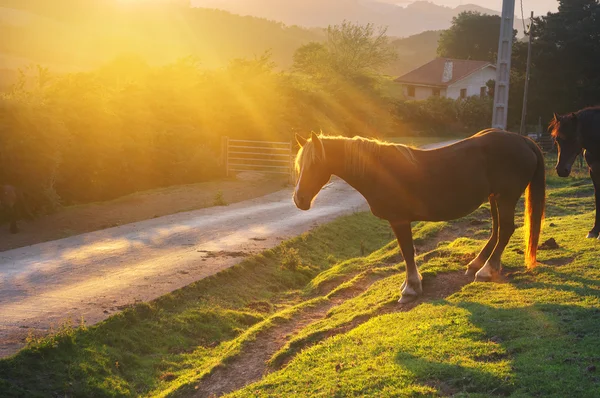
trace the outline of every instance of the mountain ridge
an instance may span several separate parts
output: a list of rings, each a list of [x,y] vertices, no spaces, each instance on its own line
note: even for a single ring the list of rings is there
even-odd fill
[[[501,15],[498,11],[472,4],[461,5],[453,8],[439,5],[428,1],[416,1],[404,6],[397,5],[395,0],[288,0],[284,2],[277,0],[192,0],[191,4],[195,7],[216,8],[225,10],[240,15],[249,15],[283,22],[284,24],[308,27],[324,27],[342,22],[346,20],[363,24],[370,23],[388,27],[388,35],[398,37],[406,37],[427,31],[448,29],[451,25],[452,18],[464,11],[471,11],[494,15]],[[515,28],[520,27],[521,19],[515,19]]]

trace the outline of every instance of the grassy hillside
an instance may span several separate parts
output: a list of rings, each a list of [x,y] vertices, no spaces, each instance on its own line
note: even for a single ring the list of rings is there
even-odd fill
[[[597,265],[598,242],[584,239],[593,219],[592,184],[581,174],[569,180],[549,176],[549,213],[543,239],[554,238],[559,246],[540,251],[541,266],[531,272],[524,269],[520,228],[504,254],[506,284],[469,284],[462,271],[489,235],[489,218],[486,206],[464,219],[446,223],[417,223],[415,235],[425,292],[422,301],[404,308],[396,304],[404,267],[387,225],[366,213],[349,216],[286,243],[225,272],[153,302],[133,307],[97,326],[79,329],[64,326],[52,338],[31,338],[29,347],[14,357],[0,361],[0,396],[38,396],[59,395],[82,396],[207,396],[236,391],[232,396],[413,396],[417,395],[528,396],[598,396],[600,388],[596,367],[600,364],[600,271]]]
[[[600,395],[600,385],[596,368],[600,363],[600,338],[597,332],[600,322],[600,270],[597,265],[598,241],[583,239],[593,220],[592,187],[587,179],[560,180],[550,176],[549,213],[544,239],[555,238],[559,248],[540,251],[540,267],[528,273],[522,266],[520,231],[507,249],[504,261],[508,276],[505,284],[470,284],[444,299],[423,304],[409,311],[389,306],[397,297],[398,275],[392,275],[371,286],[366,292],[331,310],[327,318],[300,331],[273,359],[293,353],[294,343],[320,330],[319,336],[335,335],[323,330],[334,331],[358,317],[371,318],[360,326],[331,338],[320,338],[321,343],[297,354],[287,366],[231,396],[398,396],[466,394],[476,396],[567,396],[592,397]],[[473,253],[481,244],[487,228],[469,227],[471,238],[461,238],[438,243],[437,249],[422,256],[422,269],[427,275],[454,270],[461,253]]]

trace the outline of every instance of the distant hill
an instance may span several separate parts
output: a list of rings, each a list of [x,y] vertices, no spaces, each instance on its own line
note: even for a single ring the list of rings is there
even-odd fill
[[[425,1],[416,1],[404,7],[396,5],[397,1],[391,0],[239,0],[191,0],[191,5],[223,9],[237,14],[258,16],[273,20],[281,21],[287,24],[311,27],[325,27],[331,24],[336,24],[345,19],[350,21],[388,26],[390,36],[406,37],[426,31],[447,29],[451,24],[452,18],[463,11],[475,11],[492,15],[500,15],[499,11],[493,10],[470,4],[452,8],[438,5]],[[515,29],[520,25],[520,20],[515,22]]]
[[[402,75],[432,60],[436,57],[438,42],[440,35],[442,31],[426,31],[406,38],[396,39],[392,41],[392,45],[396,50],[398,54],[398,59],[383,71],[389,75],[396,76]]]
[[[260,18],[236,15],[220,10],[171,6],[153,6],[141,3],[127,7],[99,7],[96,2],[80,2],[80,8],[59,14],[55,8],[42,7],[33,2],[18,4],[19,8],[2,7],[15,0],[0,0],[0,70],[14,69],[24,62],[39,63],[60,70],[86,69],[96,67],[121,54],[137,54],[152,64],[164,64],[189,55],[197,57],[204,66],[211,67],[221,66],[234,58],[259,56],[270,49],[274,61],[281,67],[291,66],[293,52],[300,46],[308,42],[321,40],[325,37],[321,30],[302,28]]]
[[[85,70],[98,67],[120,55],[127,54],[140,56],[151,64],[164,64],[189,55],[196,56],[205,67],[219,67],[234,58],[259,56],[269,49],[277,66],[285,69],[291,66],[294,52],[300,46],[311,41],[321,41],[326,38],[322,28],[292,26],[258,17],[234,15],[228,11],[200,8],[144,6],[91,8],[86,0],[57,0],[63,8],[49,7],[47,3],[37,0],[20,1],[14,0],[0,0],[0,62],[0,85],[5,87],[17,78],[17,69],[33,63],[48,67],[55,72]],[[401,75],[419,66],[435,57],[440,31],[426,31],[410,37],[393,40],[393,46],[398,50],[398,60],[383,71],[390,75]],[[340,7],[337,1],[325,1],[323,10],[334,11]],[[77,8],[65,7],[70,2],[79,2]],[[385,8],[391,5],[382,3],[374,4]],[[307,0],[307,4],[317,5],[314,0]],[[356,3],[349,0],[340,0],[340,2]],[[245,0],[267,2],[271,0]],[[325,27],[327,21],[321,20]]]

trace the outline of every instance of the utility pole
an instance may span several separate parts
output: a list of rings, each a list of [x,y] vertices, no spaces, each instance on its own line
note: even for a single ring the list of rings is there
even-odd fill
[[[532,10],[531,14],[529,30],[527,34],[528,38],[528,49],[527,62],[525,83],[523,103],[520,131],[521,136],[526,134],[526,132],[527,103],[528,101],[528,93],[530,77],[531,54],[532,48],[532,39],[531,32],[533,24],[533,16],[534,14]]]
[[[515,0],[503,0],[497,64],[494,102],[492,128],[506,129],[507,123],[509,92],[510,74],[512,51],[513,31]]]

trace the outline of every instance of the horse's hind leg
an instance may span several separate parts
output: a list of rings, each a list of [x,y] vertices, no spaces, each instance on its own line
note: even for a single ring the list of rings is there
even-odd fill
[[[391,226],[396,236],[403,256],[406,264],[406,280],[401,287],[402,291],[402,296],[399,302],[402,304],[414,301],[418,296],[422,294],[422,278],[416,266],[415,259],[414,260],[415,255],[411,227],[410,223],[404,222],[399,223],[391,223]]]
[[[589,232],[588,237],[594,239],[599,238],[600,232],[600,186],[600,167],[592,167],[597,165],[595,164],[592,166],[590,166],[590,174],[595,190],[595,202],[596,208],[595,219],[595,223],[593,229]],[[596,169],[596,171],[593,170]]]
[[[473,277],[484,265],[490,256],[498,241],[498,210],[496,197],[492,193],[489,197],[492,219],[492,234],[487,243],[475,259],[468,264],[467,268],[466,275]]]
[[[499,279],[501,270],[501,257],[505,248],[513,234],[515,230],[514,217],[516,204],[518,199],[512,199],[505,196],[499,196],[497,199],[498,221],[498,238],[497,243],[493,250],[491,255],[482,268],[475,274],[475,281],[484,282],[494,281]]]

